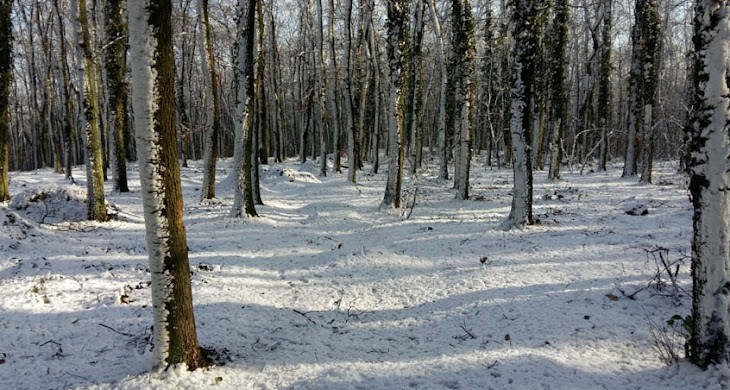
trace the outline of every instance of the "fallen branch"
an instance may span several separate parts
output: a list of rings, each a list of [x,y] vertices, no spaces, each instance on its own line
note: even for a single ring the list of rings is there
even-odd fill
[[[317,325],[317,323],[310,318],[308,316],[306,312],[302,312],[296,309],[293,309],[294,312],[298,314],[299,314],[304,317],[311,323],[315,325]]]
[[[118,334],[130,337],[135,337],[135,335],[123,332],[121,332],[109,326],[102,323],[99,323],[98,325],[108,329]]]

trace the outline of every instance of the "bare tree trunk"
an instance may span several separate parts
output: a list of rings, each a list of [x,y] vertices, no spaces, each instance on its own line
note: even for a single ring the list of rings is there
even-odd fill
[[[446,91],[447,77],[444,52],[444,44],[437,13],[434,2],[436,0],[424,0],[428,5],[430,10],[431,18],[433,25],[434,37],[437,43],[437,55],[439,64],[440,74],[439,103],[439,111],[437,124],[439,163],[439,179],[448,179],[448,161],[446,139]]]
[[[215,192],[216,162],[218,155],[218,141],[220,130],[220,118],[219,101],[215,63],[212,44],[211,28],[209,19],[208,0],[199,0],[200,19],[201,51],[203,54],[203,76],[206,81],[206,133],[205,166],[203,182],[201,194],[201,199],[211,199],[215,197]]]
[[[190,371],[207,364],[198,343],[194,317],[186,236],[183,224],[183,203],[177,155],[174,74],[174,57],[172,43],[171,0],[128,0],[130,40],[133,84],[133,99],[141,185],[146,226],[148,251],[152,278],[152,298],[155,318],[154,335],[155,366],[185,364]]]
[[[234,64],[238,91],[236,100],[237,110],[235,125],[236,147],[244,149],[242,153],[236,156],[234,162],[237,174],[237,185],[234,195],[234,203],[230,215],[238,218],[254,217],[258,215],[255,209],[253,195],[251,171],[251,155],[253,132],[253,104],[255,95],[254,84],[254,44],[255,0],[238,0],[237,11],[237,46]]]
[[[12,81],[12,55],[11,57],[13,33],[11,16],[13,0],[0,0],[0,202],[4,202],[10,199],[9,184],[8,180],[9,162],[10,104],[9,106],[10,85]]]
[[[72,9],[77,10],[77,16],[74,20],[74,29],[79,41],[76,52],[80,85],[79,91],[83,99],[84,114],[82,118],[84,125],[79,127],[85,128],[87,174],[87,216],[88,220],[104,221],[108,220],[104,198],[103,161],[100,140],[100,134],[96,93],[96,80],[88,21],[86,6],[86,0],[71,0]]]
[[[637,176],[638,140],[640,134],[641,124],[639,117],[640,113],[639,109],[640,105],[641,83],[642,76],[641,65],[641,54],[639,49],[640,45],[639,41],[640,37],[639,27],[636,23],[632,29],[632,52],[630,76],[629,83],[627,133],[626,147],[622,177],[633,177]]]
[[[529,107],[529,98],[533,93],[534,70],[536,5],[533,0],[517,0],[513,3],[512,20],[515,37],[515,63],[513,69],[513,81],[511,93],[512,106],[510,133],[511,131],[514,180],[513,196],[510,214],[504,226],[508,228],[520,228],[524,226],[533,224],[532,209],[532,187],[531,150],[529,142],[531,138],[532,113]]]
[[[375,90],[374,95],[374,108],[372,149],[371,153],[372,165],[372,172],[377,174],[379,169],[380,132],[380,119],[382,114],[380,109],[381,95],[381,85],[378,47],[375,40],[375,32],[371,20],[371,24],[368,35],[369,35],[369,50],[368,50],[373,72]]]
[[[569,13],[567,0],[558,0],[555,5],[555,14],[552,34],[554,38],[551,56],[552,63],[550,87],[551,95],[551,101],[552,135],[550,145],[551,158],[548,178],[552,180],[556,180],[560,179],[560,167],[562,160],[562,135],[567,132],[568,122],[567,108],[568,104],[568,99],[565,86],[565,69],[567,61],[565,55],[567,43],[567,26],[569,17]]]
[[[315,108],[317,111],[317,116],[320,126],[319,143],[320,141],[320,160],[319,175],[323,177],[326,176],[327,166],[327,157],[326,128],[328,113],[325,103],[326,87],[326,75],[324,59],[323,42],[324,37],[323,26],[323,17],[322,0],[315,0],[317,16],[316,34],[315,41],[316,46],[314,54],[315,54],[314,68],[316,69],[316,78],[315,95],[316,99]]]
[[[104,11],[105,18],[104,23],[107,37],[106,58],[107,87],[112,118],[110,122],[113,144],[112,158],[113,174],[113,189],[121,192],[128,192],[126,169],[124,137],[123,133],[127,123],[127,86],[124,80],[126,70],[125,55],[127,40],[123,15],[123,0],[106,0]]]
[[[333,138],[333,146],[334,158],[332,170],[341,174],[341,129],[339,125],[339,115],[340,111],[338,95],[338,85],[339,81],[337,61],[334,33],[335,17],[335,9],[334,0],[329,0],[329,17],[328,34],[330,59],[333,76],[328,84],[327,90],[327,94],[329,118],[329,124],[332,130]],[[328,79],[325,73],[325,79]]]
[[[469,198],[469,178],[472,142],[471,108],[473,99],[472,84],[471,80],[473,56],[473,47],[472,40],[474,29],[470,7],[462,0],[452,0],[453,40],[452,45],[454,52],[454,83],[455,105],[454,134],[458,143],[458,153],[455,157],[456,165],[454,179],[458,199],[465,200]]]
[[[403,63],[405,47],[405,29],[408,12],[407,7],[408,3],[404,0],[388,0],[386,4],[387,8],[387,21],[386,25],[388,34],[387,45],[388,60],[390,73],[389,114],[388,122],[390,138],[390,161],[388,175],[384,197],[379,208],[399,208],[402,184],[403,162],[404,153],[403,146],[404,137],[403,118],[404,102]]]
[[[73,106],[71,100],[71,95],[69,85],[69,81],[70,73],[68,67],[64,21],[58,4],[58,0],[54,0],[54,4],[59,26],[59,36],[61,59],[61,68],[63,83],[63,93],[64,113],[62,129],[62,134],[64,141],[64,170],[66,178],[73,182],[72,171],[73,156],[72,149]]]
[[[601,51],[599,71],[598,112],[598,119],[600,130],[600,140],[598,170],[605,171],[608,155],[608,130],[611,126],[611,91],[610,78],[612,65],[611,64],[612,26],[612,12],[613,0],[602,0],[601,4],[603,24],[601,42]]]
[[[730,167],[727,151],[730,147],[728,135],[728,118],[730,114],[730,86],[726,75],[730,72],[730,6],[725,1],[697,0],[695,5],[694,68],[693,81],[697,90],[695,97],[695,114],[694,126],[687,129],[690,149],[688,164],[690,179],[689,188],[694,209],[692,249],[693,303],[692,315],[685,322],[691,329],[689,343],[689,360],[703,368],[711,364],[726,364],[730,359],[730,301],[727,296],[730,283],[730,194],[727,190],[730,186],[730,178],[727,173]]]

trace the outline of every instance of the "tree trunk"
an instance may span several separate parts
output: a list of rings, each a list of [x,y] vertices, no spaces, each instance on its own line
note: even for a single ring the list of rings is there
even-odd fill
[[[598,170],[606,171],[606,167],[608,154],[608,130],[611,126],[611,90],[610,79],[611,73],[612,17],[612,10],[613,0],[602,0],[601,6],[603,10],[602,14],[603,24],[601,36],[601,52],[599,70],[598,113],[598,122],[600,130],[600,138]]]
[[[316,80],[315,95],[316,99],[315,106],[319,123],[320,135],[319,133],[320,151],[320,160],[319,175],[323,177],[326,176],[327,168],[327,157],[326,128],[328,113],[325,102],[326,88],[326,77],[324,57],[323,44],[324,35],[323,28],[323,13],[322,0],[315,0],[317,16],[316,24],[315,51],[315,62],[314,66],[316,73]]]
[[[655,138],[654,126],[657,109],[660,65],[659,61],[661,48],[660,21],[657,9],[656,0],[637,0],[637,11],[641,10],[641,25],[643,62],[642,67],[643,72],[642,99],[643,122],[641,134],[643,134],[642,165],[641,182],[651,183]],[[639,7],[639,3],[644,4]]]
[[[513,197],[510,214],[505,224],[505,228],[520,227],[533,224],[532,207],[532,188],[533,184],[530,141],[531,137],[532,113],[529,106],[529,100],[533,91],[535,48],[535,38],[536,6],[533,0],[517,0],[513,3],[512,18],[515,38],[513,74],[513,82],[511,92],[511,122],[510,131],[511,135],[514,179]]]
[[[639,108],[640,106],[641,82],[642,74],[641,69],[640,36],[638,24],[635,24],[632,28],[631,39],[632,37],[632,53],[628,97],[628,103],[627,134],[626,147],[622,177],[635,177],[637,174],[638,146],[638,138],[640,134],[641,125]]]
[[[727,152],[730,147],[730,138],[728,134],[728,123],[730,116],[730,84],[726,76],[730,70],[730,6],[725,1],[697,0],[695,7],[694,65],[695,101],[696,114],[693,128],[688,129],[690,152],[688,167],[690,178],[689,188],[694,209],[692,249],[693,305],[690,324],[689,360],[703,368],[711,364],[726,364],[730,359],[730,270],[730,194],[727,189],[730,185],[730,178],[727,173],[730,168]]]
[[[454,135],[458,144],[458,153],[455,157],[456,165],[454,179],[454,185],[457,190],[457,199],[466,200],[469,195],[469,178],[472,140],[471,109],[473,97],[471,79],[473,55],[473,37],[474,29],[469,0],[452,0],[453,41],[452,45],[454,53],[454,88],[455,102]]]
[[[106,0],[104,10],[107,45],[106,49],[105,64],[107,76],[107,86],[111,115],[110,128],[112,135],[112,146],[113,186],[114,190],[121,192],[128,192],[126,169],[124,137],[123,131],[127,125],[127,86],[124,80],[126,71],[125,54],[127,43],[123,13],[123,0]]]
[[[73,108],[69,84],[70,73],[68,67],[64,21],[59,8],[58,0],[54,0],[54,5],[59,25],[59,42],[61,58],[61,65],[63,93],[64,112],[62,128],[62,135],[64,142],[64,170],[66,178],[73,182],[72,171],[73,156],[72,149]]]
[[[387,49],[390,74],[389,111],[388,123],[390,140],[390,161],[385,193],[380,208],[400,208],[404,152],[403,147],[404,136],[403,119],[404,101],[403,64],[405,48],[405,29],[408,12],[407,7],[408,3],[404,0],[387,0]]]
[[[433,25],[434,38],[437,43],[437,49],[436,49],[439,65],[440,74],[439,91],[439,109],[437,122],[439,165],[439,173],[438,178],[444,180],[448,179],[448,160],[446,136],[446,98],[447,76],[444,51],[444,44],[434,0],[424,0],[428,5],[430,10],[431,18]]]
[[[78,73],[78,78],[80,85],[79,92],[82,96],[83,104],[82,126],[85,130],[87,173],[87,216],[88,220],[104,221],[108,220],[104,198],[103,161],[100,141],[99,114],[96,96],[96,80],[88,21],[86,5],[86,0],[71,0],[72,9],[77,10],[78,14],[74,21],[75,33],[79,41],[77,48],[76,55],[79,68]]]
[[[9,101],[10,89],[10,85],[12,81],[12,55],[11,57],[13,33],[11,15],[13,0],[0,0],[0,202],[10,201],[9,183],[8,179],[9,163],[10,108]]]
[[[234,194],[234,203],[230,215],[241,218],[257,216],[254,203],[251,172],[251,163],[253,128],[254,77],[254,44],[255,0],[238,0],[237,11],[237,42],[236,55],[234,61],[234,70],[236,74],[237,90],[235,128],[236,140],[235,147],[242,148],[243,152],[235,156],[235,171],[237,175],[237,185]]]
[[[154,335],[154,361],[156,366],[184,364],[191,371],[206,364],[198,344],[193,308],[185,228],[183,224],[183,201],[177,157],[174,70],[174,56],[172,44],[171,0],[128,0],[131,60],[132,66],[134,119],[145,220],[146,224],[148,252],[152,277],[152,298],[155,318]]]
[[[203,76],[206,83],[206,127],[205,164],[204,174],[201,195],[201,199],[211,199],[215,197],[215,192],[216,162],[218,155],[218,141],[220,130],[220,115],[217,76],[213,51],[211,31],[208,8],[208,0],[199,0],[200,18],[200,38],[202,43],[201,52],[204,53],[202,62],[203,66]]]
[[[339,115],[340,111],[338,95],[338,85],[339,81],[337,61],[334,33],[335,17],[335,9],[334,0],[329,0],[329,19],[328,23],[329,53],[333,76],[327,86],[327,94],[329,118],[329,124],[332,130],[333,140],[333,151],[334,157],[332,170],[341,174],[341,129],[339,125]],[[328,79],[325,74],[325,79]]]
[[[568,101],[565,85],[565,78],[567,35],[567,26],[569,17],[569,13],[567,0],[558,0],[555,5],[555,14],[553,24],[553,37],[551,62],[552,64],[550,85],[551,97],[551,101],[552,135],[550,145],[551,160],[548,175],[549,180],[556,180],[560,179],[560,165],[562,161],[562,135],[567,131],[568,119],[567,111]]]

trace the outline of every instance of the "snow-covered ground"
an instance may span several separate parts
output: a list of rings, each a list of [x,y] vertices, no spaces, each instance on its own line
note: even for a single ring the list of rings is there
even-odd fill
[[[316,177],[316,165],[292,162],[263,168],[262,193],[266,205],[257,207],[261,218],[243,221],[227,217],[231,205],[230,160],[219,163],[217,200],[200,202],[201,164],[193,161],[182,173],[196,321],[201,345],[216,352],[219,365],[191,373],[178,369],[150,373],[152,314],[137,166],[130,166],[130,194],[106,193],[118,220],[103,224],[85,221],[83,170],[73,172],[80,186],[71,186],[49,170],[11,174],[12,203],[0,205],[0,389],[120,388],[125,389],[602,389],[728,389],[730,369],[716,366],[704,372],[683,361],[667,367],[653,344],[664,335],[672,339],[681,357],[681,320],[672,331],[666,321],[675,315],[686,316],[690,311],[689,245],[692,215],[683,179],[671,163],[657,167],[654,186],[621,179],[618,165],[607,173],[565,174],[562,182],[548,182],[544,171],[535,175],[535,226],[509,232],[497,229],[510,210],[511,170],[472,166],[472,201],[455,201],[450,182],[435,179],[435,168],[406,179],[406,202],[413,210],[379,212],[387,166],[377,175],[360,174],[358,185],[347,185],[343,174]],[[660,263],[662,258],[679,265],[676,288]]]

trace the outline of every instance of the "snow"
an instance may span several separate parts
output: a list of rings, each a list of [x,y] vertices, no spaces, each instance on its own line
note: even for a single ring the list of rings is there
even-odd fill
[[[702,371],[683,360],[667,367],[653,348],[652,323],[662,327],[671,316],[690,314],[690,298],[679,290],[679,301],[653,280],[658,268],[649,251],[663,247],[671,261],[680,261],[679,287],[690,291],[689,254],[692,214],[683,179],[672,164],[656,164],[656,186],[620,179],[620,166],[609,166],[608,172],[582,175],[565,172],[560,182],[549,182],[544,172],[535,173],[534,226],[506,232],[497,228],[510,211],[512,169],[491,170],[475,165],[471,175],[473,201],[456,201],[449,182],[437,179],[437,161],[424,159],[426,171],[404,176],[404,191],[419,186],[414,210],[407,220],[398,212],[378,213],[386,174],[368,175],[366,166],[357,185],[348,185],[344,174],[313,178],[314,165],[302,171],[293,160],[264,168],[261,181],[265,206],[257,207],[262,217],[243,220],[227,217],[233,203],[233,186],[221,187],[215,200],[199,203],[203,163],[197,160],[181,170],[197,329],[201,345],[218,354],[218,365],[191,373],[179,368],[151,372],[153,318],[138,166],[129,164],[130,193],[107,192],[107,198],[118,210],[117,219],[109,222],[39,223],[30,207],[19,210],[7,203],[0,205],[0,367],[0,389],[205,389],[683,389],[728,389],[730,369],[724,365]],[[86,184],[70,185],[50,170],[10,174],[11,196],[26,199],[28,193],[73,193]],[[71,198],[55,208],[69,216],[85,207]],[[646,215],[626,215],[625,204],[647,205]],[[230,158],[219,163],[221,172],[232,169]],[[643,288],[631,300],[626,295]]]

